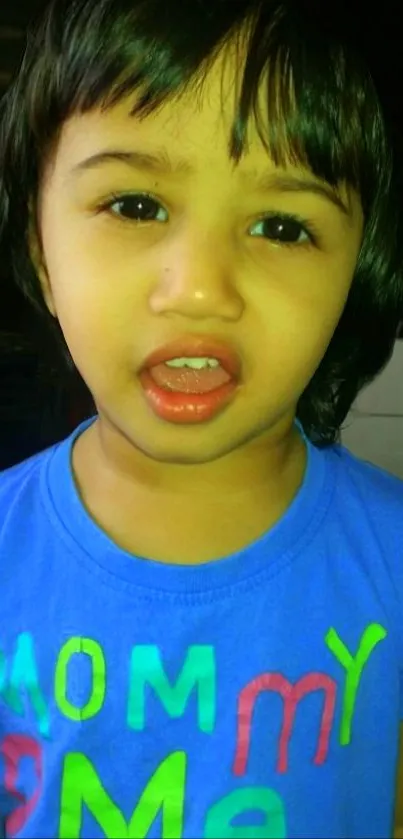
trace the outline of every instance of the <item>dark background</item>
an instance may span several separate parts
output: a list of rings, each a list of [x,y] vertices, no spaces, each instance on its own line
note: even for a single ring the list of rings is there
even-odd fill
[[[62,367],[60,374],[48,373],[36,347],[32,326],[35,316],[30,306],[15,288],[2,259],[0,243],[0,471],[17,463],[67,436],[80,421],[94,413],[87,391],[78,375],[64,374]],[[0,99],[18,69],[24,50],[26,29],[32,19],[46,7],[48,0],[0,0]]]
[[[23,47],[25,30],[33,15],[42,11],[46,6],[45,0],[0,0],[0,97],[4,91],[11,77],[18,67]]]

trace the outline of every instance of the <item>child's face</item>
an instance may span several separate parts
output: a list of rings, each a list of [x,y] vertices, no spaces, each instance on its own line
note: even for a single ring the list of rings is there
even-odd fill
[[[72,356],[93,395],[100,415],[130,443],[156,460],[193,463],[210,461],[258,439],[265,440],[294,419],[297,402],[323,357],[346,303],[361,243],[364,219],[357,196],[344,194],[349,216],[320,194],[257,188],[257,179],[277,173],[251,124],[247,152],[236,169],[228,157],[227,146],[235,104],[234,86],[230,83],[221,90],[221,67],[215,65],[199,103],[193,94],[140,121],[129,116],[132,100],[107,111],[75,116],[64,126],[58,147],[44,179],[39,212],[43,266],[38,269],[49,308],[58,317]],[[205,336],[227,342],[239,355],[242,362],[242,384],[230,404],[212,419],[198,424],[179,425],[162,419],[150,409],[137,374],[149,353],[177,338]],[[106,150],[165,154],[172,162],[175,172],[153,172],[117,160],[79,169],[83,161]],[[112,195],[123,193],[151,193],[157,203],[149,205],[152,220],[142,224],[120,218],[118,212],[130,213],[139,206],[133,202],[113,203],[113,213],[97,209]],[[280,231],[275,222],[262,224],[262,215],[295,214],[316,230],[317,244],[309,244],[309,235],[295,223],[284,230],[297,243],[290,246],[272,240]],[[177,165],[179,158],[187,162],[193,171],[189,173]],[[310,174],[290,168],[286,174],[294,177]]]

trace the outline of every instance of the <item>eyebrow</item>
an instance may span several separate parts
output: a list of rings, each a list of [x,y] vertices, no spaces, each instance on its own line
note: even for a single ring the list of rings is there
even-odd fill
[[[121,162],[139,171],[145,171],[153,174],[168,175],[182,175],[194,173],[194,168],[187,160],[179,159],[173,163],[164,151],[153,154],[141,151],[127,151],[110,149],[102,151],[87,158],[75,165],[71,171],[73,176],[82,172],[94,169],[106,164],[114,162]],[[328,200],[342,212],[345,216],[350,217],[351,213],[350,209],[337,192],[327,183],[308,176],[289,175],[272,172],[257,178],[251,174],[246,174],[242,177],[256,190],[262,192],[268,192],[311,193]]]

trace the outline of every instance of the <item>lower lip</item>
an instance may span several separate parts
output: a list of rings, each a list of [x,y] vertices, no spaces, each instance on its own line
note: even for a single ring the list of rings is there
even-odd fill
[[[168,422],[176,424],[198,424],[210,420],[220,413],[234,398],[237,388],[237,382],[232,381],[212,391],[201,394],[197,394],[169,391],[158,386],[151,377],[150,373],[146,370],[141,373],[139,377],[142,386],[148,403],[155,414],[160,418]]]

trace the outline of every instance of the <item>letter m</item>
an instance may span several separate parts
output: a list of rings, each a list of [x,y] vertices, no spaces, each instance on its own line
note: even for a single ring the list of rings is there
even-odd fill
[[[264,691],[269,691],[279,693],[283,700],[283,717],[279,745],[279,754],[277,768],[278,773],[286,773],[288,766],[288,747],[292,732],[297,705],[302,698],[308,694],[322,689],[325,695],[317,749],[314,760],[315,764],[322,764],[326,759],[335,706],[336,694],[336,684],[333,679],[322,673],[309,673],[294,684],[290,682],[279,673],[267,673],[261,675],[245,686],[240,694],[238,702],[238,721],[237,748],[233,768],[234,775],[243,775],[246,771],[250,745],[252,716],[257,697]]]
[[[190,695],[197,686],[198,692],[198,724],[201,731],[210,733],[214,730],[216,701],[215,693],[216,687],[215,661],[213,646],[193,646],[189,648],[186,660],[176,681],[172,686],[165,672],[161,661],[159,649],[152,645],[137,645],[132,649],[130,675],[130,685],[127,720],[129,727],[137,731],[145,730],[145,718],[146,685],[151,686],[171,718],[177,718],[183,715]]]

